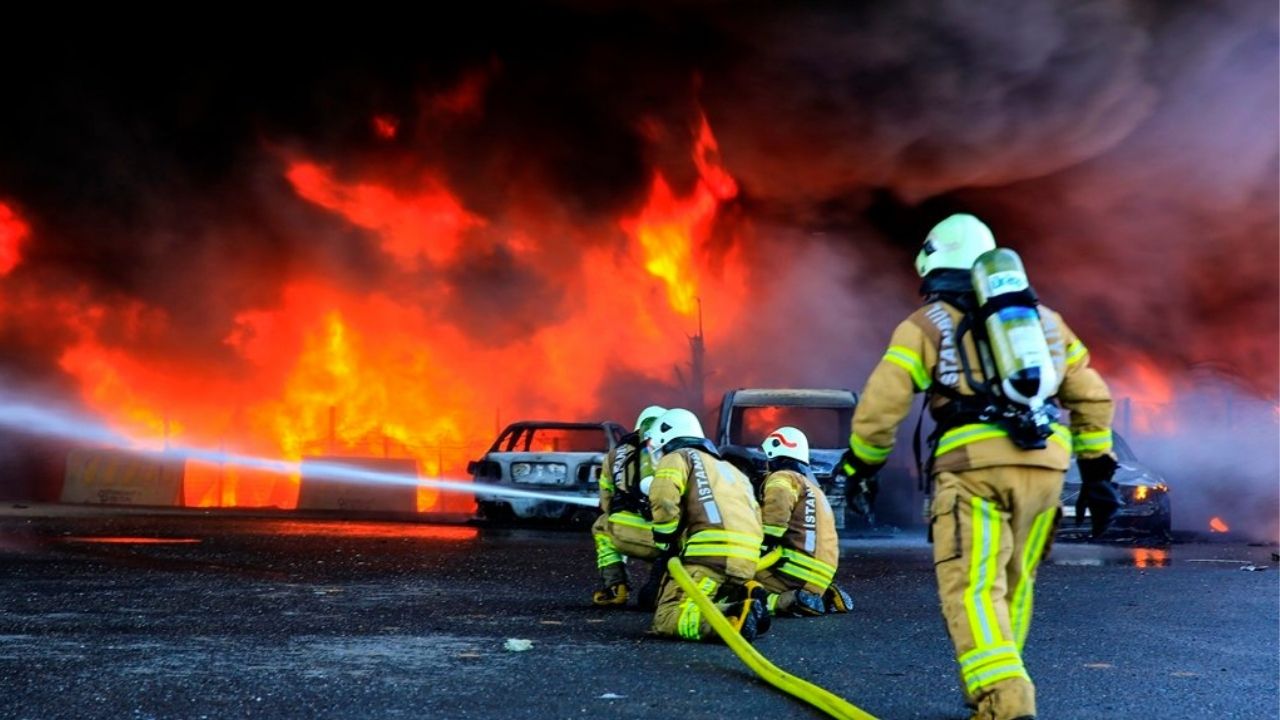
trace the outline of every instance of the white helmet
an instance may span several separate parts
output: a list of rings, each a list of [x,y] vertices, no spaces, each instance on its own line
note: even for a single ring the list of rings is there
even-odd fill
[[[929,233],[916,259],[916,269],[923,278],[935,269],[957,269],[970,271],[979,255],[996,248],[995,240],[990,230],[982,221],[970,214],[953,214],[933,227]]]
[[[773,459],[781,457],[791,458],[807,464],[810,462],[809,445],[807,438],[801,430],[790,426],[784,426],[775,430],[767,436],[761,446],[767,459]]]
[[[681,438],[692,438],[705,439],[705,435],[698,419],[692,412],[681,408],[666,410],[650,427],[646,434],[651,450],[660,451],[668,444],[674,440]]]
[[[655,420],[667,411],[666,408],[655,405],[651,405],[642,410],[636,419],[635,430],[641,432],[646,431],[646,425],[650,425]]]

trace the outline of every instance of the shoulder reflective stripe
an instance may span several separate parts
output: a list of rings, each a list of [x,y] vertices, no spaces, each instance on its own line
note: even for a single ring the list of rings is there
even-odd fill
[[[997,426],[988,424],[969,424],[957,427],[947,432],[940,438],[935,455],[939,456],[965,445],[988,439],[1007,436],[1006,432]]]
[[[645,529],[652,529],[653,523],[647,520],[642,516],[631,512],[621,511],[611,514],[609,517],[610,522],[621,525]]]
[[[766,535],[773,537],[781,537],[786,534],[787,526],[783,525],[771,525],[767,524],[763,526],[763,530]]]
[[[1083,432],[1075,435],[1073,441],[1073,449],[1077,452],[1108,452],[1112,449],[1113,443],[1112,430],[1107,430]]]
[[[892,452],[893,446],[883,447],[874,445],[866,441],[855,433],[850,435],[850,447],[854,454],[860,459],[871,464],[878,464],[884,462]]]
[[[1073,365],[1085,357],[1088,353],[1088,348],[1078,339],[1067,345],[1067,365]]]
[[[918,390],[926,390],[931,384],[930,377],[919,354],[912,350],[903,346],[890,346],[882,359],[901,368],[908,373]]]

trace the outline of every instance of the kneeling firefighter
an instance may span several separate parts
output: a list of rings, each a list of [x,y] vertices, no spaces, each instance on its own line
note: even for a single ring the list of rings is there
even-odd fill
[[[1111,478],[1117,465],[1111,453],[1113,404],[1106,383],[1089,365],[1089,352],[1058,314],[1039,303],[1014,252],[997,248],[989,228],[971,214],[952,215],[931,230],[917,258],[925,305],[896,327],[885,356],[870,375],[854,415],[849,449],[840,465],[851,494],[874,492],[874,477],[891,452],[897,427],[909,414],[914,393],[923,392],[937,427],[930,437],[930,455],[922,474],[935,484],[930,512],[930,532],[942,612],[956,651],[966,702],[983,720],[1033,719],[1036,709],[1034,688],[1021,658],[1030,623],[1035,572],[1053,536],[1065,471],[1075,450],[1083,482],[1076,519],[1090,511],[1095,535],[1103,532],[1121,502]],[[1057,403],[1070,411],[1070,429],[1057,423]]]
[[[626,604],[630,591],[626,562],[628,557],[651,561],[658,557],[659,551],[653,540],[651,512],[647,492],[653,473],[651,454],[643,442],[643,434],[666,409],[659,406],[650,406],[641,411],[637,419],[634,432],[626,436],[604,459],[599,482],[599,501],[602,512],[592,527],[601,582],[601,587],[593,593],[593,603],[602,606],[620,606]]]
[[[647,434],[658,461],[650,493],[654,538],[666,557],[679,556],[701,593],[718,603],[745,639],[751,640],[768,629],[769,615],[762,602],[748,597],[744,586],[755,574],[763,538],[759,510],[750,481],[743,474],[721,458],[717,449],[705,438],[699,419],[686,409],[673,409],[660,416]],[[696,604],[684,594],[678,583],[667,581],[661,590],[651,629],[655,634],[696,641],[715,635]]]
[[[804,433],[795,427],[783,426],[770,433],[762,444],[769,472],[762,481],[764,542],[755,580],[764,591],[762,598],[771,614],[789,616],[812,616],[847,611],[852,603],[849,596],[833,584],[839,557],[838,540],[833,513],[825,495],[815,480],[810,469],[809,443]]]

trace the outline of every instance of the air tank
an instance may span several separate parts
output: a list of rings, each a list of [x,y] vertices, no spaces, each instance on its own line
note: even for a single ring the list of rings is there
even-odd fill
[[[1004,395],[1011,400],[1037,410],[1056,392],[1059,383],[1036,305],[1028,291],[1030,287],[1022,262],[1016,252],[1007,248],[998,248],[979,255],[972,269],[972,280],[980,306],[985,306],[1007,294],[1024,293],[1022,301],[1006,305],[987,317],[985,326]]]

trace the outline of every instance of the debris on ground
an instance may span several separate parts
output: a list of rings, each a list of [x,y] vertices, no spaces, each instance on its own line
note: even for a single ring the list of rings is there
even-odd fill
[[[531,640],[518,638],[508,638],[504,644],[504,649],[513,652],[522,652],[530,650],[534,644]]]
[[[1250,564],[1240,567],[1240,571],[1244,571],[1257,572],[1266,570],[1269,566],[1262,566]]]
[[[610,692],[609,693],[605,693],[600,696],[599,699],[605,699],[610,700],[619,699],[623,699],[627,696]]]

